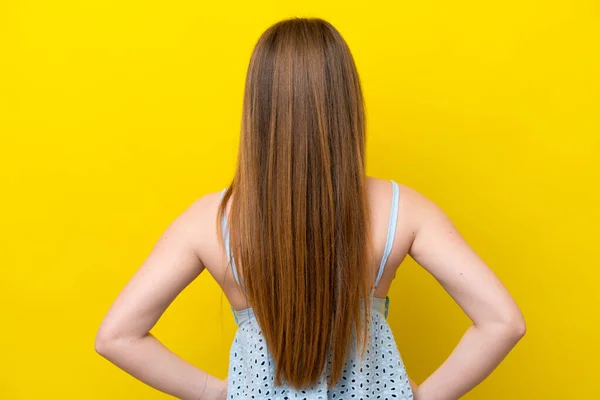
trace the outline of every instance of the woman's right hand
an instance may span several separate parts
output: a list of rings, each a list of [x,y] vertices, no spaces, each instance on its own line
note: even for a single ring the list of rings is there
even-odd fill
[[[417,388],[418,388],[416,383],[409,377],[409,382],[413,396],[415,400],[418,400],[416,396]]]

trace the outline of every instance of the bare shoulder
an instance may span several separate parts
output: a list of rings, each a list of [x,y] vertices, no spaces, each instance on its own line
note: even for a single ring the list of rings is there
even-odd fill
[[[402,222],[404,227],[416,231],[425,223],[432,218],[443,218],[444,214],[440,207],[433,201],[425,195],[413,187],[397,182],[399,189],[399,218]],[[367,188],[369,200],[374,206],[375,209],[386,209],[391,196],[392,190],[390,179],[383,179],[369,176],[367,179]]]
[[[212,240],[216,224],[216,215],[221,196],[219,192],[210,192],[192,201],[173,221],[169,229],[172,233],[176,232],[180,239],[189,242],[194,248],[198,249]]]
[[[205,223],[210,216],[215,216],[220,199],[220,192],[211,192],[202,196],[191,202],[187,208],[183,211],[179,217],[181,219],[187,223],[194,225],[200,222]]]

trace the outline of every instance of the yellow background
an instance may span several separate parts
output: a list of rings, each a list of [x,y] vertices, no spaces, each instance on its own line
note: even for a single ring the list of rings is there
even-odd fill
[[[210,3],[199,1],[4,1],[0,2],[0,308],[0,399],[156,399],[167,398],[118,370],[94,352],[94,335],[105,311],[171,220],[198,197],[225,187],[234,172],[244,77],[252,47],[263,30],[279,19],[292,16],[318,16],[330,20],[346,38],[354,54],[364,86],[368,117],[368,173],[412,186],[443,206],[465,237],[505,282],[524,310],[529,334],[490,378],[466,398],[470,399],[599,399],[600,324],[599,319],[600,155],[600,5],[594,1],[507,0],[502,2],[425,0],[396,2],[247,1]],[[391,292],[390,322],[410,373],[419,382],[440,364],[464,331],[468,321],[436,282],[412,261],[405,262]],[[180,355],[221,378],[225,376],[234,326],[228,304],[206,272],[168,309],[155,334]]]

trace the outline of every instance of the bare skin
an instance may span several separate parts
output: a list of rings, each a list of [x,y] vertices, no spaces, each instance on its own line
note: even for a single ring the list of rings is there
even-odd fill
[[[248,306],[240,289],[226,266],[226,255],[217,238],[214,221],[221,194],[215,191],[200,198],[179,215],[164,232],[147,258],[121,292],[104,318],[96,337],[96,351],[136,378],[157,389],[182,399],[226,399],[227,381],[216,378],[186,362],[166,348],[149,332],[176,296],[205,269],[214,277],[233,307],[239,310]],[[408,186],[400,185],[399,214],[393,247],[375,296],[386,297],[400,263],[409,255],[437,279],[473,322],[447,360],[419,386],[411,382],[416,400],[454,400],[465,394],[489,375],[525,333],[525,322],[514,300],[493,272],[465,241],[443,211],[429,199]],[[376,251],[380,258],[383,253],[391,201],[391,186],[388,180],[369,177],[367,185]],[[378,266],[371,265],[374,278]]]

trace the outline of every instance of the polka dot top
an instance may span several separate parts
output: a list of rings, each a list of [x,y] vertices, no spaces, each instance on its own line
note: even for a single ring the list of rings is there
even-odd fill
[[[343,372],[335,387],[328,389],[327,384],[330,361],[326,363],[319,381],[311,387],[303,390],[298,390],[291,387],[274,385],[274,361],[267,348],[266,343],[252,309],[233,310],[235,320],[238,326],[230,351],[230,360],[228,374],[228,399],[354,399],[401,400],[414,399],[405,368],[386,318],[388,313],[389,297],[383,298],[373,297],[373,310],[370,329],[370,338],[364,357],[360,360],[360,350],[351,345]],[[391,180],[393,190],[392,203],[385,248],[374,286],[377,287],[392,247],[398,213],[399,188],[397,183]],[[226,251],[229,257],[229,238],[225,214],[222,223]],[[239,280],[234,261],[229,259],[235,279],[239,284]]]

